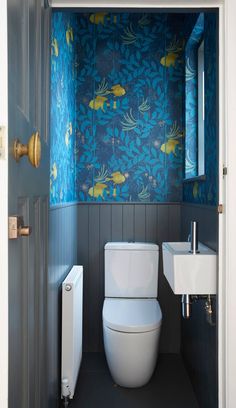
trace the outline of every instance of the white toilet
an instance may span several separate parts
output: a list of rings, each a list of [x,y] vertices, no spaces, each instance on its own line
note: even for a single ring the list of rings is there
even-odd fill
[[[105,245],[105,298],[103,308],[103,330],[105,354],[112,377],[116,384],[126,387],[140,387],[144,385],[150,380],[156,365],[162,318],[161,310],[157,300],[158,268],[159,249],[156,244],[142,243],[110,242]]]

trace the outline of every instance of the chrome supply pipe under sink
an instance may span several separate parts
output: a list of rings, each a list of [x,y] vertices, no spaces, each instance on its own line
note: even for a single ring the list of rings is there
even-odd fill
[[[198,222],[196,221],[191,221],[191,227],[190,234],[188,238],[188,239],[191,243],[191,247],[189,252],[195,255],[199,253],[198,246]],[[189,294],[183,294],[181,300],[182,310],[182,314],[183,318],[188,319],[190,318],[191,312],[191,298]]]

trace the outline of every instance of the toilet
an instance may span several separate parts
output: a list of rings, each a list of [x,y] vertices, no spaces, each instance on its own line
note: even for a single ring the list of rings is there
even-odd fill
[[[156,365],[162,319],[162,314],[157,298],[159,246],[151,243],[108,242],[105,246],[105,298],[103,306],[103,333],[105,354],[110,371],[115,383],[121,386],[133,388],[143,386],[150,380]]]

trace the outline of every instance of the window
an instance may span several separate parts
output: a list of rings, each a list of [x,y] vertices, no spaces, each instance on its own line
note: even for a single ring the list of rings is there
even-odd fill
[[[205,179],[205,139],[204,135],[205,127],[205,97],[204,58],[205,53],[204,46],[204,13],[200,13],[190,35],[186,44],[185,53],[185,181],[191,181],[196,178]]]
[[[204,69],[204,39],[200,45],[198,49],[198,106],[198,130],[197,134],[198,144],[197,148],[198,158],[198,176],[201,176],[205,174],[205,155],[204,140],[205,142],[204,133],[205,110],[205,92]]]

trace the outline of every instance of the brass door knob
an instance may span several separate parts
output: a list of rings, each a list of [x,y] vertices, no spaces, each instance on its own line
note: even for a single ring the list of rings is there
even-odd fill
[[[15,215],[9,217],[8,221],[9,239],[16,239],[19,237],[26,237],[30,235],[32,231],[32,228],[29,226],[25,226],[24,223],[23,218],[20,216]]]
[[[27,155],[28,159],[32,166],[38,168],[40,164],[41,154],[41,144],[39,132],[35,132],[30,138],[28,144],[25,145],[21,143],[18,139],[15,140],[13,148],[13,154],[16,161],[19,162],[20,158],[25,155]]]
[[[32,228],[29,226],[21,226],[18,230],[18,236],[29,236],[31,234]]]

